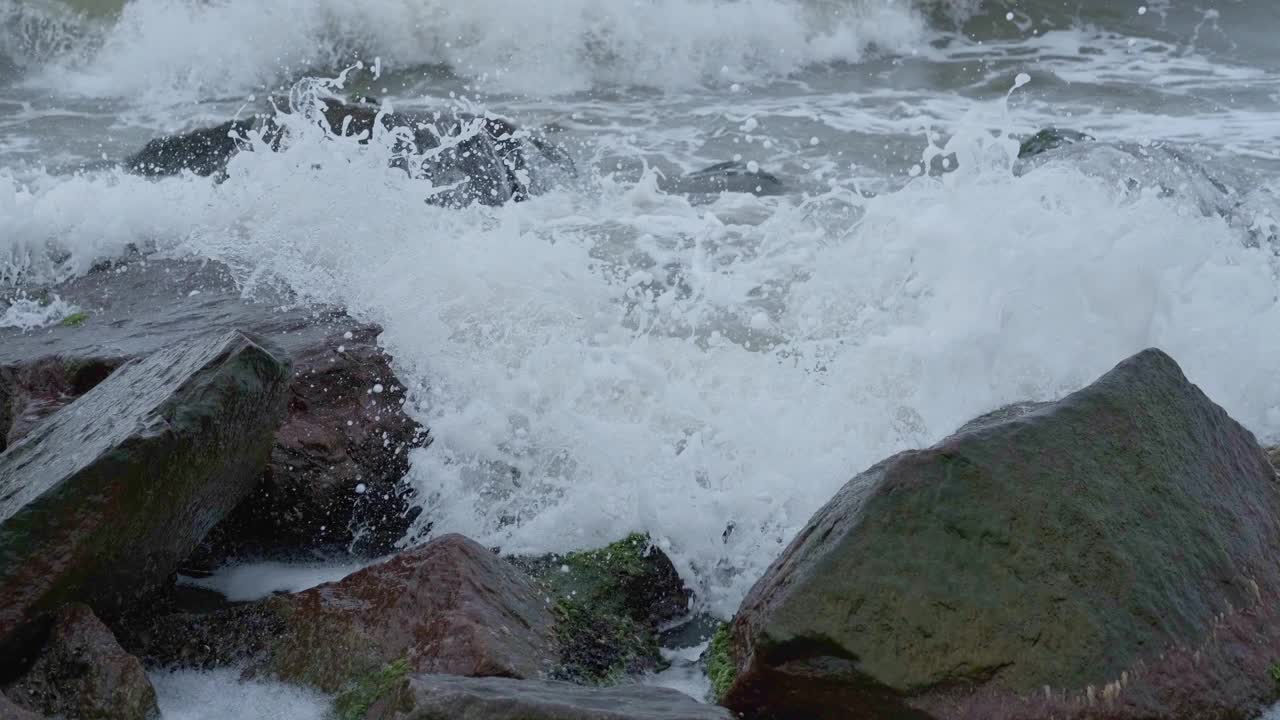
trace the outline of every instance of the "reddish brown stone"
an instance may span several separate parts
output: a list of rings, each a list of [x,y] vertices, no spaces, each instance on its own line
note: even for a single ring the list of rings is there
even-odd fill
[[[122,649],[114,637],[86,605],[72,604],[64,608],[54,626],[49,640],[27,675],[6,690],[14,702],[47,715],[85,720],[148,720],[160,716],[155,692],[140,661]]]
[[[332,692],[393,662],[405,661],[411,671],[471,676],[535,678],[545,675],[557,658],[552,629],[553,620],[545,600],[522,571],[475,542],[458,535],[447,535],[342,579],[295,595],[279,595],[257,603],[207,615],[183,614],[148,621],[125,631],[126,646],[155,663],[206,667],[223,664],[247,664],[251,670]]]

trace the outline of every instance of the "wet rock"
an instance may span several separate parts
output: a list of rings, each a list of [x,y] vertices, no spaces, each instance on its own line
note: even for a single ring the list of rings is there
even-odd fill
[[[128,171],[145,176],[166,176],[189,172],[202,176],[223,175],[230,158],[236,154],[245,142],[246,133],[254,128],[256,122],[252,119],[229,121],[213,127],[200,129],[187,133],[162,137],[149,141],[143,149],[128,158],[123,165]]]
[[[808,524],[750,592],[733,623],[730,651],[736,669],[725,704],[751,718],[846,718],[854,708],[858,717],[1004,720],[1016,718],[1237,718],[1257,716],[1278,694],[1271,672],[1280,641],[1280,485],[1254,437],[1185,378],[1174,360],[1154,349],[1126,360],[1093,384],[1055,403],[961,432],[928,449],[901,453],[856,476]]]
[[[555,658],[552,616],[542,595],[521,571],[478,544],[459,535],[447,535],[334,582],[298,594],[284,595],[206,615],[184,614],[145,619],[120,631],[123,644],[152,664],[205,667],[245,663],[254,672],[335,692],[400,661],[411,671],[476,676],[539,677],[548,673]]]
[[[0,693],[0,718],[4,718],[4,720],[44,720],[42,717],[26,709],[15,704],[11,701],[2,693]]]
[[[519,128],[509,121],[490,116],[481,117],[464,113],[413,111],[385,112],[379,104],[368,101],[347,103],[335,98],[322,98],[316,108],[298,108],[299,115],[323,124],[332,134],[368,141],[375,131],[395,135],[391,166],[404,170],[415,179],[428,179],[437,190],[428,201],[453,208],[477,203],[496,206],[546,191],[556,180],[577,175],[571,157],[543,132]],[[150,176],[174,175],[186,171],[225,178],[227,162],[240,151],[253,150],[247,134],[258,131],[273,151],[288,151],[289,132],[275,117],[259,116],[153,140],[123,163],[126,170]]]
[[[49,640],[26,676],[6,690],[13,701],[46,715],[87,720],[148,720],[159,717],[156,694],[140,661],[120,648],[114,637],[86,605],[70,604],[63,609],[55,623]]]
[[[787,191],[780,178],[739,161],[731,161],[721,163],[669,180],[660,181],[659,186],[664,192],[700,195],[705,194],[717,195],[723,192],[734,192],[761,195],[778,195]]]
[[[0,446],[5,437],[15,440],[46,416],[92,388],[126,360],[141,357],[210,329],[241,328],[269,338],[294,359],[287,415],[277,435],[268,468],[252,496],[215,529],[193,562],[203,568],[219,565],[229,557],[293,556],[319,548],[374,556],[387,553],[412,523],[410,491],[402,481],[408,467],[408,451],[430,441],[425,430],[402,411],[407,391],[392,372],[389,356],[377,345],[379,327],[358,322],[336,308],[299,305],[290,295],[270,287],[255,287],[254,299],[246,298],[227,268],[219,263],[170,260],[131,261],[97,271],[45,291],[84,309],[87,320],[79,327],[59,326],[28,332],[0,328]]]
[[[1067,129],[1047,128],[1040,131],[1020,144],[1018,158],[1023,159],[1042,154],[1065,145],[1092,141],[1096,139],[1084,133]]]
[[[358,703],[343,704],[344,698],[339,698],[340,720],[730,720],[734,716],[724,708],[699,703],[678,691],[667,688],[633,685],[608,688],[587,688],[563,682],[519,680],[504,678],[466,678],[441,675],[410,675],[393,690]]]
[[[514,560],[535,578],[545,594],[552,599],[561,658],[554,674],[557,678],[587,684],[615,684],[624,678],[664,667],[657,636],[661,625],[687,614],[691,596],[668,557],[643,535],[635,534],[597,550]]]
[[[282,416],[289,363],[236,330],[189,339],[127,364],[0,455],[0,598],[0,656],[9,670],[29,659],[50,615],[64,602],[81,601],[108,617],[162,584],[196,545],[255,485],[270,451],[272,435]]]

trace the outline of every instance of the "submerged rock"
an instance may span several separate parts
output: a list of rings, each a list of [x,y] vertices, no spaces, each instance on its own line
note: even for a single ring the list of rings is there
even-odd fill
[[[112,635],[87,606],[72,603],[64,608],[55,623],[49,640],[26,676],[6,690],[10,698],[21,705],[47,715],[85,720],[151,720],[160,716],[155,691],[140,661],[123,650]],[[0,717],[10,717],[0,712]]]
[[[566,554],[514,560],[534,576],[546,595],[553,599],[560,659],[554,675],[560,679],[589,684],[615,684],[624,678],[663,667],[664,662],[659,651],[658,634],[661,625],[687,614],[691,595],[668,558],[643,535],[634,534],[601,549]]]
[[[187,133],[161,137],[148,142],[143,149],[126,159],[124,166],[128,171],[145,176],[163,176],[189,172],[202,176],[219,175],[224,173],[227,163],[239,150],[247,133],[255,127],[256,121],[252,119],[242,120],[233,120],[208,128],[198,129]]]
[[[407,671],[477,676],[540,677],[549,672],[555,659],[554,620],[542,595],[521,571],[483,547],[459,535],[448,535],[331,583],[301,593],[284,595],[210,614],[180,614],[158,618],[142,618],[121,630],[124,644],[155,665],[207,667],[245,663],[254,672],[332,692],[340,691],[401,661]]]
[[[407,390],[392,372],[390,357],[377,345],[379,327],[359,322],[336,308],[299,305],[287,295],[262,287],[253,301],[245,297],[225,266],[211,262],[153,260],[110,267],[45,290],[84,310],[86,320],[77,326],[61,325],[30,332],[0,328],[0,449],[24,435],[41,420],[94,387],[125,361],[146,355],[209,330],[238,327],[268,337],[294,359],[286,416],[277,434],[268,466],[253,494],[214,530],[193,562],[207,570],[230,557],[292,556],[320,548],[371,556],[386,554],[413,521],[409,490],[402,481],[408,469],[408,450],[429,443],[426,431],[403,411]]]
[[[1042,154],[1065,145],[1093,141],[1093,137],[1084,133],[1067,129],[1051,128],[1046,128],[1022,142],[1019,148],[1018,158],[1023,159]]]
[[[664,192],[698,195],[717,195],[723,192],[734,192],[761,195],[778,195],[786,192],[786,188],[780,179],[773,175],[739,161],[722,162],[671,180],[660,180],[659,186]]]
[[[395,156],[390,165],[406,171],[414,178],[429,180],[438,191],[428,201],[455,208],[475,203],[494,205],[523,200],[577,174],[571,157],[542,132],[520,128],[501,118],[452,112],[405,111],[387,112],[372,102],[346,103],[329,98],[323,100],[313,119],[335,135],[360,138],[365,143],[375,131],[396,134]],[[263,141],[274,151],[288,150],[289,133],[274,117],[261,116],[152,140],[142,150],[126,159],[123,166],[131,172],[156,177],[188,172],[225,179],[227,164],[239,151],[252,149],[248,133],[260,131]]]
[[[913,718],[999,720],[1017,718],[1239,718],[1256,716],[1278,695],[1272,668],[1280,641],[1280,488],[1255,438],[1187,380],[1171,357],[1150,349],[1126,360],[1093,384],[1059,401],[978,424],[928,449],[901,453],[856,476],[807,525],[747,596],[733,624],[729,650],[735,671],[724,701],[750,718]]]
[[[730,720],[734,716],[724,708],[702,704],[679,692],[668,688],[635,685],[607,688],[586,688],[563,682],[520,680],[504,678],[466,678],[442,675],[411,675],[387,691],[344,706],[339,698],[340,720]]]
[[[272,435],[282,416],[289,363],[237,331],[189,339],[127,364],[0,455],[0,598],[0,654],[7,671],[29,659],[51,614],[64,602],[81,601],[108,617],[162,584],[199,542],[254,487],[270,451]]]

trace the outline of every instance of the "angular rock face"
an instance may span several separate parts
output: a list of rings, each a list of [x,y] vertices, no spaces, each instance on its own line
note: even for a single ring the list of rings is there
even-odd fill
[[[212,527],[249,493],[263,469],[283,407],[289,364],[241,333],[232,331],[178,344],[126,365],[0,455],[0,598],[0,656],[8,666],[27,660],[50,612],[67,601],[83,601],[108,616],[162,584]]]
[[[676,690],[649,686],[625,686],[609,688],[587,688],[562,682],[518,680],[503,678],[464,678],[442,675],[412,675],[393,692],[370,703],[365,712],[349,716],[371,720],[730,720],[734,716],[724,708],[701,704]]]
[[[734,622],[729,651],[737,668],[725,704],[751,718],[1060,718],[1239,718],[1256,716],[1278,693],[1270,673],[1280,642],[1280,488],[1256,439],[1187,380],[1169,356],[1150,349],[1118,365],[1095,383],[1061,401],[977,424],[929,449],[898,454],[856,477],[812,519],[746,598]]]
[[[202,666],[247,662],[252,670],[333,692],[392,663],[403,662],[413,671],[476,676],[540,677],[548,672],[556,659],[551,614],[542,595],[517,568],[476,543],[458,535],[448,535],[353,574],[339,582],[208,615],[185,614],[150,620],[123,631],[126,646],[156,664]]]
[[[287,413],[262,482],[251,497],[212,533],[196,562],[214,567],[228,556],[292,555],[322,545],[374,555],[385,554],[411,524],[409,490],[401,481],[408,469],[408,450],[428,443],[426,431],[402,411],[406,392],[392,373],[389,356],[377,346],[378,327],[360,323],[332,308],[298,307],[289,298],[264,291],[259,301],[245,300],[224,265],[189,261],[149,260],[94,272],[49,290],[84,310],[89,319],[80,327],[61,326],[29,332],[0,328],[0,446],[20,438],[42,419],[93,387],[126,360],[144,356],[207,330],[239,328],[265,336],[295,359]]]
[[[140,661],[122,650],[111,633],[93,614],[86,605],[72,604],[63,609],[54,626],[50,639],[27,675],[6,691],[12,700],[46,715],[87,720],[148,720],[159,717],[156,694]]]

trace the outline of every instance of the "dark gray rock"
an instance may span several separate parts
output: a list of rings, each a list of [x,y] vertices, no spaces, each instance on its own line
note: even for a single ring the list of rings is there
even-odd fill
[[[664,192],[697,195],[717,195],[723,192],[734,192],[758,195],[778,195],[787,192],[783,182],[776,176],[758,169],[753,171],[745,162],[730,161],[717,164],[673,179],[660,181],[659,186]]]
[[[65,602],[80,601],[107,618],[161,585],[208,532],[250,492],[262,472],[284,409],[288,361],[237,331],[189,339],[130,362],[0,454],[0,599],[0,657],[9,668],[29,660],[52,613]]]
[[[0,717],[4,720],[44,720],[43,717],[15,704],[11,701],[2,693],[0,693]]]
[[[332,133],[367,141],[374,131],[400,134],[392,164],[415,178],[430,180],[435,188],[444,189],[428,198],[431,203],[460,208],[473,203],[500,205],[510,201],[522,201],[549,188],[557,180],[577,175],[572,158],[544,133],[516,127],[513,123],[496,117],[480,117],[464,113],[415,111],[383,112],[378,104],[366,101],[350,103],[328,98],[321,100],[318,112],[308,107],[294,109],[306,118],[325,124]],[[272,116],[258,116],[155,139],[123,162],[126,170],[154,177],[188,172],[225,179],[227,163],[239,152],[253,149],[247,134],[256,131],[273,151],[288,151],[289,131]],[[443,142],[447,137],[464,138],[458,142]],[[476,126],[480,132],[469,133]]]
[[[52,288],[32,288],[33,295],[56,295],[84,310],[85,320],[77,326],[61,325],[27,332],[0,327],[0,447],[24,435],[42,419],[90,389],[128,359],[138,358],[210,330],[241,328],[268,338],[293,359],[287,415],[278,432],[269,465],[253,495],[213,531],[193,563],[207,570],[230,557],[291,556],[319,548],[377,556],[389,551],[412,523],[411,492],[402,481],[408,467],[408,451],[430,441],[425,430],[402,410],[407,392],[390,367],[391,358],[378,346],[379,327],[359,322],[336,308],[301,305],[285,292],[257,287],[254,299],[246,298],[227,268],[219,263],[170,260],[136,260],[101,269]]]
[[[411,675],[386,696],[373,699],[364,713],[350,716],[373,720],[731,720],[734,716],[726,708],[702,704],[675,690],[649,686],[620,686],[608,688],[587,688],[563,682],[518,680],[503,678],[464,678],[441,675]]]
[[[160,715],[155,691],[140,661],[120,647],[111,633],[84,604],[70,604],[62,610],[54,626],[49,640],[26,676],[5,690],[13,701],[46,715],[84,720],[152,720]]]
[[[1084,133],[1067,129],[1049,128],[1039,131],[1034,135],[1022,142],[1019,148],[1018,158],[1023,159],[1035,156],[1066,145],[1092,141],[1096,139]]]
[[[725,704],[753,718],[847,718],[854,707],[858,717],[1008,720],[1043,718],[1247,718],[1261,713],[1279,694],[1272,672],[1280,640],[1280,485],[1256,439],[1185,378],[1175,362],[1157,349],[1127,359],[1093,384],[1055,403],[981,422],[929,449],[900,453],[854,478],[812,519],[748,595],[734,621],[727,651],[734,666]]]

